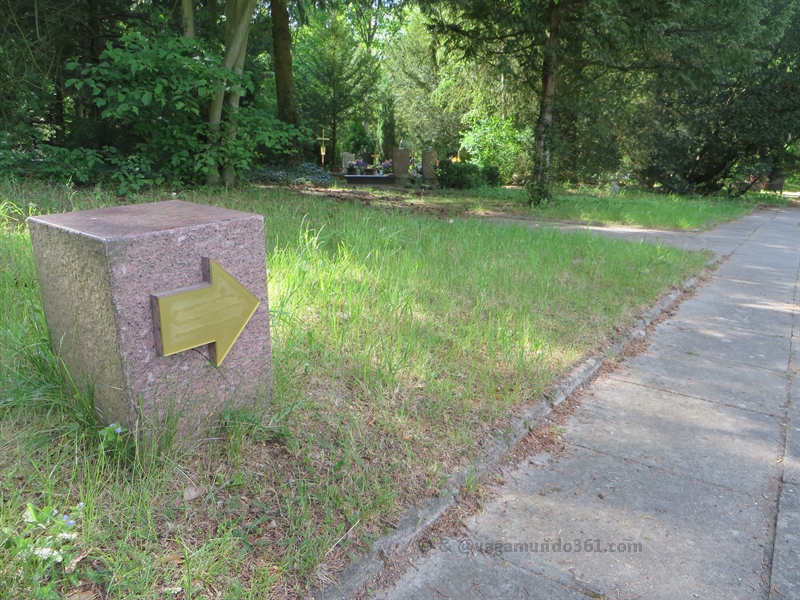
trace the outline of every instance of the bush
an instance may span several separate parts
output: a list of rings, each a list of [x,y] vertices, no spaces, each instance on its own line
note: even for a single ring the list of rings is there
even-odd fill
[[[0,170],[4,175],[19,178],[28,177],[54,183],[64,183],[71,182],[87,184],[96,182],[105,170],[104,158],[100,152],[84,148],[69,149],[43,144],[27,149],[14,147],[4,139],[0,141]]]
[[[298,184],[312,185],[322,187],[329,187],[333,185],[334,180],[330,173],[326,171],[317,165],[310,163],[304,163],[297,167],[291,167],[275,165],[264,166],[250,171],[248,178],[252,181],[260,183],[277,184],[281,185]]]
[[[529,129],[516,129],[511,119],[502,119],[498,117],[479,118],[472,114],[468,114],[463,122],[470,127],[469,131],[463,135],[462,145],[467,149],[475,163],[485,168],[493,165],[497,169],[501,182],[489,185],[499,185],[503,182],[511,182],[514,175],[525,175],[531,170],[529,150],[533,142],[533,132]]]
[[[487,184],[483,171],[478,165],[472,163],[462,162],[452,162],[448,160],[441,160],[436,171],[439,184],[444,188],[461,189],[472,189],[482,187]]]
[[[212,128],[205,113],[220,85],[238,87],[244,96],[254,89],[250,76],[223,68],[221,56],[214,48],[203,46],[203,42],[167,32],[129,31],[120,37],[118,46],[108,46],[102,53],[98,64],[69,63],[67,67],[75,72],[75,77],[67,80],[66,85],[86,94],[99,109],[104,125],[127,133],[128,138],[124,144],[117,138],[117,147],[124,158],[120,164],[111,160],[112,169],[121,172],[116,178],[124,189],[129,182],[133,186],[160,181],[173,185],[203,182],[216,166],[230,165],[238,172],[245,172],[261,154],[279,155],[293,153],[307,132],[285,124],[246,102],[234,113],[226,108],[221,126]]]
[[[40,143],[38,147],[31,149],[18,149],[0,146],[0,169],[5,175],[18,178],[31,178],[51,183],[75,183],[89,185],[112,182],[119,194],[125,195],[147,186],[164,183],[160,173],[155,170],[152,159],[144,152],[125,156],[115,148],[106,146],[100,151],[83,148],[69,149]]]
[[[482,170],[482,175],[485,180],[487,185],[491,187],[498,187],[502,185],[502,179],[499,167],[491,165],[489,166],[485,166]]]

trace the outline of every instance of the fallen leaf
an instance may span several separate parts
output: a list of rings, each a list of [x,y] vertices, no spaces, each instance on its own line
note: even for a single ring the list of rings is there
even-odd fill
[[[175,553],[171,553],[162,557],[160,561],[161,564],[179,564],[183,563],[184,559],[183,555]]]
[[[96,596],[95,592],[89,590],[86,591],[74,592],[66,597],[69,600],[93,600]]]
[[[204,491],[202,487],[197,486],[190,484],[184,487],[183,496],[184,500],[188,502],[202,495]]]

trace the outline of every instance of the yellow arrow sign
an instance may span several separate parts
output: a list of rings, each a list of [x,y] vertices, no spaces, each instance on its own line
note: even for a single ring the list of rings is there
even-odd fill
[[[167,356],[203,345],[209,344],[209,357],[216,365],[220,365],[260,304],[258,299],[212,259],[203,257],[202,262],[204,283],[150,295],[153,314],[157,354]]]

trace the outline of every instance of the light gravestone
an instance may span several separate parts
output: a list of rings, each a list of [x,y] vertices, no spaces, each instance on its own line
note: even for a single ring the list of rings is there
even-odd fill
[[[178,200],[33,217],[28,219],[43,306],[54,349],[79,391],[92,390],[100,419],[107,423],[117,422],[153,441],[163,432],[185,440],[203,433],[224,408],[241,407],[271,396],[272,376],[269,313],[266,286],[264,224],[262,216]]]
[[[349,162],[355,162],[356,158],[354,153],[342,152],[342,169],[345,170],[349,167]]]
[[[410,151],[404,148],[400,149],[395,147],[393,150],[392,166],[394,175],[399,178],[406,178],[408,175],[410,164]]]
[[[434,150],[430,150],[424,154],[423,160],[422,169],[424,179],[430,181],[436,181],[436,167],[438,160],[438,153]]]

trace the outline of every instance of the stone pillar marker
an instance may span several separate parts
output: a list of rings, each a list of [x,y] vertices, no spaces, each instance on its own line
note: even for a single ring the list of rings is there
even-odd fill
[[[430,182],[436,180],[436,168],[438,160],[438,153],[434,150],[431,149],[424,154],[422,168],[424,178]]]
[[[410,151],[406,148],[394,148],[392,162],[393,172],[396,177],[408,177],[408,173],[410,165]]]
[[[101,423],[117,422],[152,439],[165,427],[175,426],[178,438],[185,439],[204,434],[204,427],[216,421],[224,408],[242,407],[271,397],[272,375],[263,216],[176,200],[32,217],[28,219],[43,306],[54,349],[79,391],[92,390]]]
[[[347,169],[350,162],[355,162],[356,158],[354,153],[344,152],[342,154],[342,169],[345,170]]]

